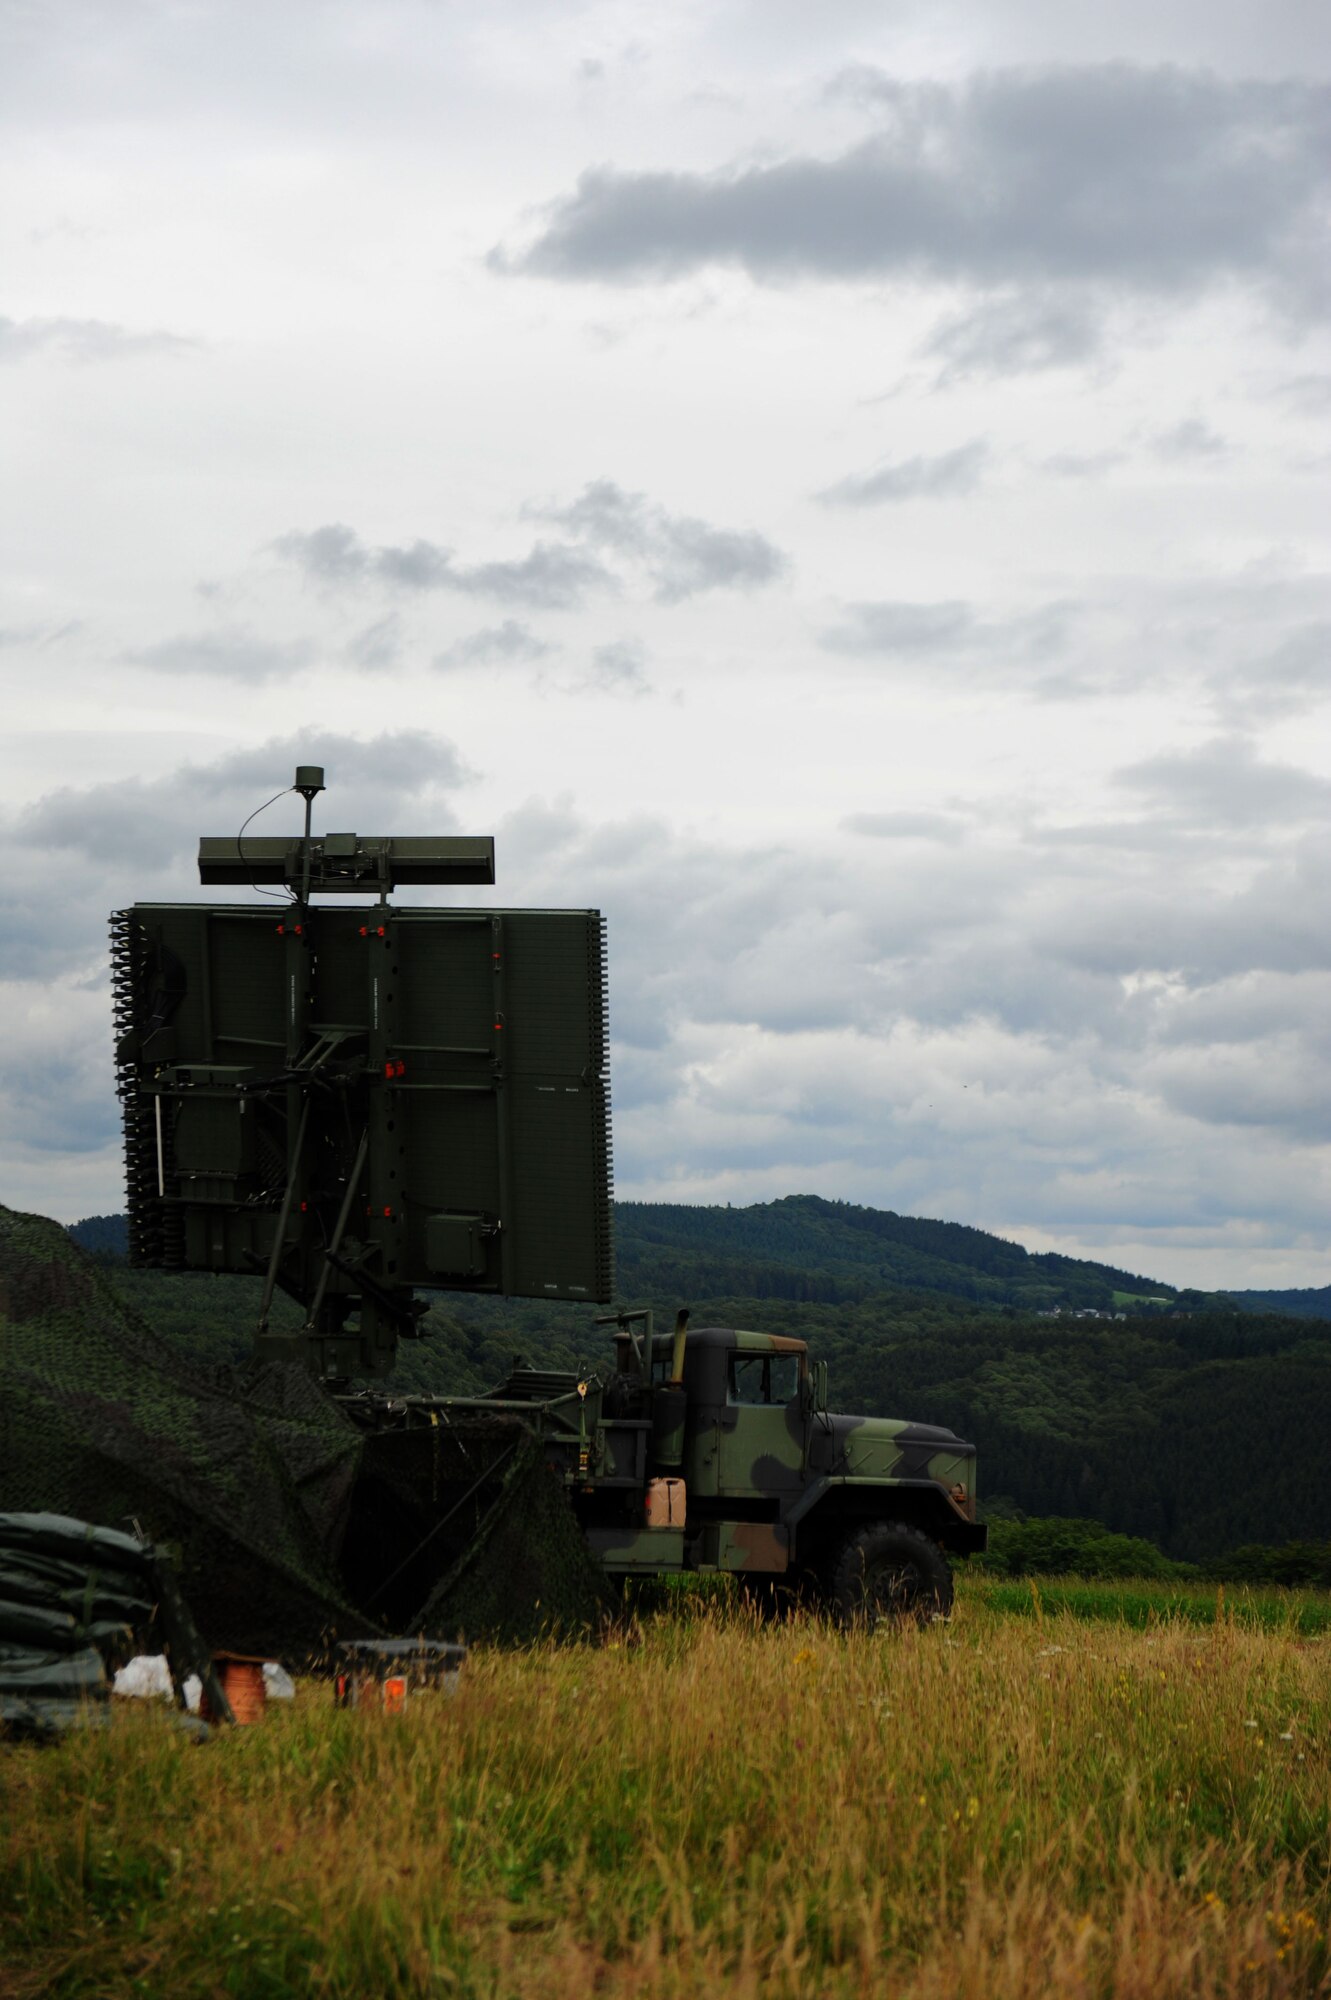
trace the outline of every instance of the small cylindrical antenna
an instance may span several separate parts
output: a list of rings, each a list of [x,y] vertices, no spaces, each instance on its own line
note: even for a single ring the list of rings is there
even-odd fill
[[[305,799],[305,824],[303,842],[301,907],[308,906],[310,890],[311,858],[312,810],[314,798],[325,788],[323,767],[304,765],[297,767],[293,789]]]

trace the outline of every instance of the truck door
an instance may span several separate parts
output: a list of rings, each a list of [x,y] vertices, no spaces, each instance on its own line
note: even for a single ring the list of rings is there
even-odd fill
[[[719,1488],[721,1496],[743,1498],[779,1495],[799,1490],[803,1482],[806,1419],[800,1393],[800,1373],[803,1357],[800,1353],[751,1353],[735,1350],[728,1355],[727,1409],[719,1431]]]

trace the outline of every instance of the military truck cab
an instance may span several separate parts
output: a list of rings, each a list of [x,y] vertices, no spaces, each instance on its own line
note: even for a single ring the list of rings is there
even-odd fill
[[[983,1550],[988,1532],[976,1519],[975,1448],[946,1429],[886,1419],[837,1415],[827,1411],[826,1364],[811,1363],[803,1340],[739,1329],[710,1326],[653,1338],[648,1321],[640,1341],[620,1334],[617,1372],[603,1399],[603,1436],[592,1464],[625,1466],[630,1456],[625,1430],[632,1430],[645,1477],[613,1495],[593,1477],[576,1497],[590,1545],[611,1574],[726,1571],[819,1598],[847,1616],[897,1610],[945,1612],[952,1598],[948,1557]],[[671,1482],[664,1506],[649,1503],[661,1481]]]

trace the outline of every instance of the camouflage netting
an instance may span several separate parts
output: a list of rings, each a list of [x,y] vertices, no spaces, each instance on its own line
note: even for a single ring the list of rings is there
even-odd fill
[[[426,1636],[450,1639],[486,1636],[520,1644],[552,1631],[567,1636],[595,1626],[606,1614],[610,1602],[604,1573],[591,1554],[556,1474],[545,1464],[538,1440],[524,1437],[505,1469],[502,1496],[490,1509],[467,1546],[434,1589],[419,1616],[419,1628]]]
[[[560,1486],[526,1429],[482,1415],[421,1430],[366,1434],[300,1369],[271,1365],[246,1372],[192,1368],[115,1297],[105,1279],[55,1222],[0,1208],[0,1511],[48,1510],[119,1528],[132,1519],[157,1543],[179,1551],[180,1583],[203,1636],[213,1645],[273,1654],[317,1647],[324,1637],[383,1630],[520,1641],[552,1627],[568,1633],[596,1621],[606,1589]]]
[[[335,1563],[359,1465],[359,1434],[311,1379],[298,1370],[268,1367],[250,1379],[229,1369],[193,1370],[113,1296],[104,1279],[55,1222],[0,1208],[0,1511],[48,1510],[116,1527],[133,1518],[154,1541],[179,1548],[181,1584],[206,1638],[241,1650],[260,1651],[316,1642],[323,1628],[355,1617],[344,1598]]]

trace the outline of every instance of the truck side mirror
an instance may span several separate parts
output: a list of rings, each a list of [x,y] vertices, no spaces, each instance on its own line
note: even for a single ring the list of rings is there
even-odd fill
[[[825,1412],[827,1408],[828,1384],[826,1360],[818,1360],[813,1364],[812,1375],[812,1404],[815,1411]]]

